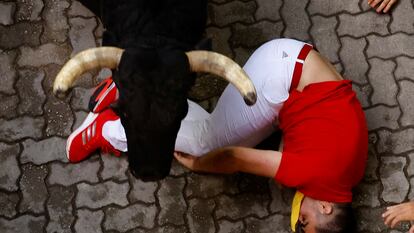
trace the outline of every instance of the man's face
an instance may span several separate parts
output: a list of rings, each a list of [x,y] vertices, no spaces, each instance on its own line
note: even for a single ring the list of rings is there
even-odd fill
[[[318,211],[316,200],[310,199],[312,198],[305,197],[303,200],[300,211],[299,220],[296,226],[296,233],[314,233],[316,232],[315,228],[318,224],[321,219],[321,217]]]

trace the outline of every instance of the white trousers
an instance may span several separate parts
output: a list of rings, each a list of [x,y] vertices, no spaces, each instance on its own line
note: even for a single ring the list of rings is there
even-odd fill
[[[257,103],[252,106],[247,106],[234,86],[228,85],[219,99],[215,108],[211,114],[192,101],[188,100],[189,108],[187,116],[183,119],[176,139],[175,150],[187,153],[196,156],[200,156],[215,149],[225,146],[240,146],[253,147],[269,136],[275,129],[272,122],[277,122],[279,111],[288,97],[293,73],[298,54],[305,43],[291,39],[275,39],[260,46],[251,56],[243,68],[254,84],[257,92]],[[102,131],[103,137],[111,143],[116,149],[127,152],[127,144],[125,132],[120,120],[105,123]]]

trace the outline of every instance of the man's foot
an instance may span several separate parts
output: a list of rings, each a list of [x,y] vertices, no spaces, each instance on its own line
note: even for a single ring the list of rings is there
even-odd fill
[[[119,96],[118,90],[111,76],[101,82],[95,89],[90,99],[89,104],[89,110],[94,113],[98,113],[104,110],[109,107],[109,105],[117,101]]]
[[[109,108],[100,113],[89,113],[84,121],[81,126],[72,133],[67,140],[66,151],[67,156],[70,162],[78,162],[85,159],[91,155],[95,151],[99,149],[103,152],[108,152],[120,157],[120,151],[116,150],[102,135],[102,129],[104,124],[109,121],[114,121],[120,118],[115,114],[113,110]]]

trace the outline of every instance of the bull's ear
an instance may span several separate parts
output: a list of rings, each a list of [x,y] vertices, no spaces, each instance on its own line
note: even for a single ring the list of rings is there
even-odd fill
[[[212,51],[212,39],[210,38],[205,37],[203,38],[194,46],[194,50],[205,50]]]

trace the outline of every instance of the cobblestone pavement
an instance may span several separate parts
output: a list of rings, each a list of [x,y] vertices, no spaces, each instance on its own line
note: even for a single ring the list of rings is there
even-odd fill
[[[68,164],[64,150],[66,138],[86,116],[88,98],[92,89],[108,72],[86,74],[66,100],[58,100],[51,93],[51,85],[59,69],[71,55],[86,48],[99,46],[103,28],[98,19],[75,0],[0,0],[0,131],[0,232],[176,232],[220,233],[229,232],[289,232],[289,207],[293,191],[276,185],[272,180],[243,174],[228,176],[203,175],[192,173],[175,164],[169,177],[160,182],[144,183],[131,177],[125,158],[120,159],[107,155],[95,155],[90,159],[78,164]],[[358,218],[359,232],[406,232],[408,225],[401,225],[399,230],[389,230],[382,224],[380,216],[385,206],[414,198],[414,112],[414,0],[401,0],[390,14],[377,14],[367,7],[366,0],[241,0],[210,0],[207,34],[213,38],[213,50],[229,55],[242,65],[254,49],[267,40],[279,37],[290,37],[312,42],[336,67],[346,78],[354,81],[354,87],[366,113],[370,134],[369,160],[364,180],[356,190],[354,205]],[[190,95],[210,111],[226,83],[201,77]]]

